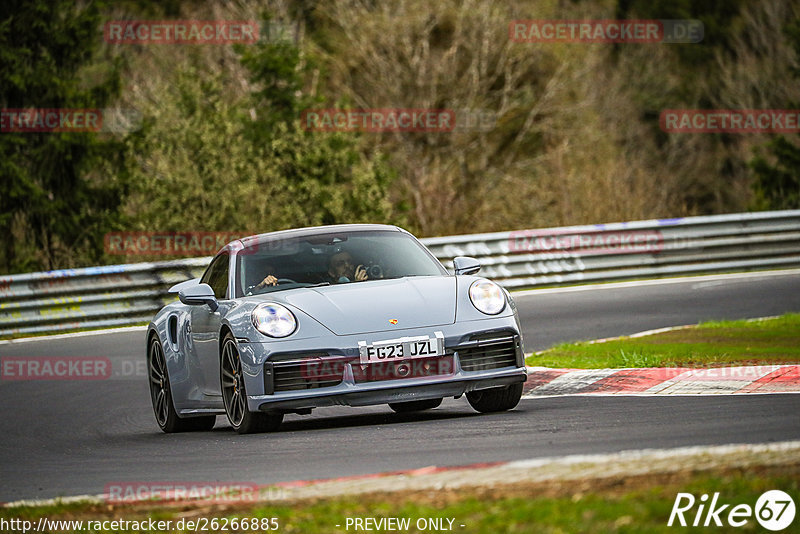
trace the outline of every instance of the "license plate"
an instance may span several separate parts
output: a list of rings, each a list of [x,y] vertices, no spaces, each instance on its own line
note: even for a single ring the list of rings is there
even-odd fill
[[[445,354],[443,332],[436,331],[433,337],[426,336],[410,337],[378,341],[369,344],[365,341],[359,341],[360,364],[364,365],[373,363],[386,362],[441,356]]]

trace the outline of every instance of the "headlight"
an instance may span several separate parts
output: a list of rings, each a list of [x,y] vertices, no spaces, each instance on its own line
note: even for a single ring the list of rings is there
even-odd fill
[[[502,290],[496,283],[486,280],[479,280],[472,283],[469,290],[469,296],[474,306],[480,311],[485,314],[494,315],[499,313],[504,309],[506,300]]]
[[[296,330],[297,326],[297,321],[292,312],[282,305],[273,303],[269,303],[260,305],[253,310],[252,315],[253,324],[259,332],[272,337],[280,338],[288,336]]]

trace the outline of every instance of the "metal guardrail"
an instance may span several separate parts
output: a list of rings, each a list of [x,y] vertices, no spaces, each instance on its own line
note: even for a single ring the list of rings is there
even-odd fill
[[[655,220],[430,238],[420,240],[452,271],[452,257],[463,255],[477,257],[483,265],[481,273],[508,288],[522,288],[693,274],[793,267],[800,267],[800,210],[793,210]],[[0,335],[27,334],[135,324],[149,321],[157,310],[176,297],[166,292],[172,284],[202,275],[210,257],[161,262],[129,264],[22,274],[0,277]]]
[[[0,279],[0,335],[25,334],[66,331],[75,329],[131,325],[149,321],[158,309],[176,297],[166,292],[171,285],[201,275],[211,259],[207,257],[163,262],[129,264],[11,275]]]

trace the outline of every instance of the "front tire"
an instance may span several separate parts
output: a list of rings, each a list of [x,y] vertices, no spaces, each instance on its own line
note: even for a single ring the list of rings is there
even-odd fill
[[[157,337],[153,336],[150,341],[148,353],[149,382],[152,402],[157,423],[163,432],[170,433],[193,431],[208,431],[214,427],[217,417],[213,415],[184,418],[179,417],[174,407],[163,347]]]
[[[409,413],[433,409],[441,405],[443,398],[438,399],[422,400],[392,403],[388,403],[390,408],[397,413]]]
[[[257,433],[277,430],[283,420],[283,414],[252,412],[248,410],[244,377],[242,371],[241,361],[233,334],[228,333],[223,340],[220,369],[221,388],[227,417],[232,427],[240,434]]]
[[[521,398],[523,389],[523,383],[521,382],[500,388],[473,391],[466,394],[469,403],[477,412],[486,413],[505,411],[512,409],[517,406]]]

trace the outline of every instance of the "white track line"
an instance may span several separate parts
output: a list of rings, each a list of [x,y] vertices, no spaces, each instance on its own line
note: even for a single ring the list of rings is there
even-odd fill
[[[123,327],[70,333],[50,335],[6,340],[0,340],[0,345],[22,343],[38,341],[46,341],[82,337],[95,335],[112,334],[141,331],[145,333],[147,326],[133,326],[131,327]]]
[[[608,283],[592,283],[584,285],[563,287],[536,289],[529,289],[518,291],[511,291],[514,298],[540,294],[562,293],[582,291],[612,289],[696,282],[719,281],[758,278],[778,276],[800,276],[800,269],[785,269],[787,270],[763,271],[691,276],[670,278],[642,280]]]

